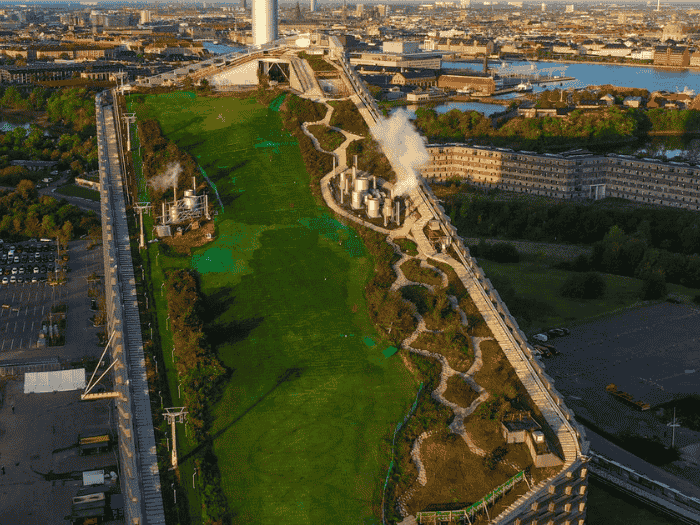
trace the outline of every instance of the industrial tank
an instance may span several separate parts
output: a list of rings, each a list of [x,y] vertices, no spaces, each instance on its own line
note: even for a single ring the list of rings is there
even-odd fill
[[[380,200],[375,197],[367,197],[366,201],[367,207],[367,213],[370,218],[379,218],[381,214],[380,213]]]
[[[362,192],[357,191],[353,191],[352,194],[352,198],[351,203],[352,209],[353,209],[357,210],[362,208],[363,194]]]
[[[195,209],[196,205],[196,196],[194,195],[194,191],[189,189],[184,191],[184,199],[185,205],[187,209],[191,210]]]
[[[365,192],[369,190],[370,182],[369,178],[359,178],[359,177],[355,179],[355,191],[361,192]]]

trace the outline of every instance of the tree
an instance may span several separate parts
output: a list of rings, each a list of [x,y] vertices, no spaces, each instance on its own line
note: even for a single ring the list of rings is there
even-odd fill
[[[34,200],[37,198],[37,193],[34,182],[24,179],[17,184],[16,191],[25,201]]]
[[[66,221],[60,229],[58,235],[59,240],[62,245],[66,245],[72,239],[73,235],[73,227],[71,221]]]

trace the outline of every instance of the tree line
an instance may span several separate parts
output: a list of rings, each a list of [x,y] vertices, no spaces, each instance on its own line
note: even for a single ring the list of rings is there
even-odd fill
[[[52,197],[38,195],[33,182],[26,180],[21,180],[14,191],[0,192],[0,237],[6,240],[17,241],[29,238],[38,238],[43,237],[54,238],[58,237],[64,244],[78,235],[90,234],[94,236],[101,226],[99,219],[94,212],[86,212],[68,203],[64,200],[59,201]]]
[[[203,315],[204,311],[196,279],[193,270],[181,269],[169,273],[165,282],[167,291],[167,305],[173,337],[175,363],[184,393],[185,404],[188,410],[188,423],[194,431],[195,441],[204,445],[196,458],[195,463],[202,475],[201,493],[203,522],[208,525],[220,524],[229,520],[229,514],[227,501],[220,487],[220,477],[213,452],[211,439],[208,433],[210,422],[209,411],[218,388],[226,372],[207,340],[204,330]]]

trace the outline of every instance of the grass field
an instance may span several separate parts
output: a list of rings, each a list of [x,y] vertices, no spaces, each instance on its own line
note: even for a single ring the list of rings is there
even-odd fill
[[[159,255],[159,265],[152,276],[157,283],[169,267],[189,265],[199,271],[209,317],[207,333],[223,362],[233,373],[215,410],[216,420],[211,431],[226,495],[236,523],[380,523],[381,489],[388,465],[389,442],[394,428],[413,402],[418,386],[398,358],[385,359],[381,353],[389,344],[379,339],[370,322],[363,296],[364,284],[373,271],[373,263],[353,231],[329,218],[308,190],[309,180],[296,142],[282,127],[279,114],[247,99],[197,98],[176,94],[149,98],[137,109],[140,118],[150,115],[158,119],[165,135],[194,156],[218,188],[224,207],[216,219],[216,241],[198,250],[190,258]],[[177,378],[170,379],[171,390],[177,398]]]
[[[577,322],[609,312],[629,307],[640,302],[640,290],[643,282],[637,279],[609,274],[602,275],[607,283],[605,297],[595,300],[580,300],[561,297],[560,290],[564,282],[571,272],[551,268],[544,260],[526,260],[519,263],[498,263],[479,258],[478,263],[499,292],[523,330],[538,330]],[[668,284],[669,293],[685,296],[691,299],[700,291],[678,285]],[[509,281],[515,294],[515,299],[498,282]]]
[[[68,196],[80,197],[94,201],[99,201],[100,199],[98,191],[87,188],[73,184],[67,184],[69,185],[60,186],[56,188],[55,193]]]

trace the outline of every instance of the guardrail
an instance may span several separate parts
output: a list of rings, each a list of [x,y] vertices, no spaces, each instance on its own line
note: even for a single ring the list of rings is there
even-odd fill
[[[432,511],[418,512],[416,518],[420,524],[422,519],[431,518],[437,521],[449,521],[468,518],[471,520],[478,512],[483,511],[488,512],[487,506],[493,503],[507,491],[511,489],[517,482],[525,480],[524,471],[520,472],[498,487],[481,499],[470,506],[464,509],[445,511]]]

